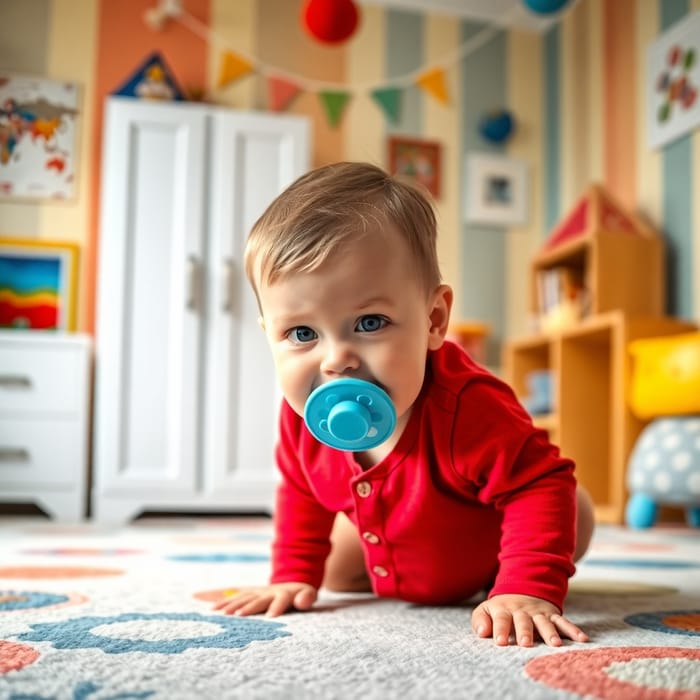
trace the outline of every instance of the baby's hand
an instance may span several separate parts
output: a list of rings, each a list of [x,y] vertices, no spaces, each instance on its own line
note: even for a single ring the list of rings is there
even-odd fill
[[[479,637],[493,636],[495,643],[500,646],[508,645],[511,632],[513,630],[517,645],[528,647],[533,645],[535,630],[546,644],[554,647],[562,645],[560,634],[575,641],[587,642],[589,638],[583,631],[563,616],[554,605],[542,599],[525,595],[506,594],[495,596],[481,603],[472,613],[472,628]]]
[[[277,617],[293,607],[299,610],[309,610],[317,598],[317,589],[307,584],[290,582],[288,583],[272,584],[267,586],[238,591],[233,597],[225,599],[214,606],[214,610],[221,610],[226,614],[234,614],[240,616],[245,616],[265,612],[267,617]]]

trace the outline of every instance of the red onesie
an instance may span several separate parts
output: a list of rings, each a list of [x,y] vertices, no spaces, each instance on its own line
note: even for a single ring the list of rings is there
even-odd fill
[[[358,528],[364,548],[366,565],[375,594],[423,604],[453,604],[488,588],[489,596],[514,593],[540,597],[561,608],[573,572],[576,508],[574,468],[533,424],[507,385],[474,363],[457,345],[446,341],[440,350],[429,353],[424,384],[396,447],[382,462],[364,471],[350,452],[338,451],[317,441],[285,400],[282,406],[277,461],[283,476],[277,493],[276,524],[271,582],[303,582],[319,588],[330,546],[328,538],[337,512],[343,511]]]

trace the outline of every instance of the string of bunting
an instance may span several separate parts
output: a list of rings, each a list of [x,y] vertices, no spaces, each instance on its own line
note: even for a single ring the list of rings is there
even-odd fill
[[[346,107],[354,93],[368,93],[391,123],[397,123],[400,117],[402,91],[415,85],[445,106],[449,105],[450,97],[445,76],[446,70],[459,60],[478,50],[502,30],[498,27],[487,26],[432,66],[396,77],[385,83],[359,84],[349,87],[344,84],[314,80],[267,64],[240,50],[233,51],[206,25],[187,12],[181,12],[172,18],[206,41],[224,47],[220,57],[217,87],[222,88],[254,73],[262,75],[266,81],[268,106],[271,111],[284,111],[302,91],[315,92],[319,98],[329,124],[333,127],[339,123]]]

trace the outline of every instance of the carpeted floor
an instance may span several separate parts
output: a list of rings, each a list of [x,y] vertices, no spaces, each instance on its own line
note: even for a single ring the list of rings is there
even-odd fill
[[[270,523],[267,519],[231,518],[142,519],[129,527],[108,529],[92,524],[67,527],[32,518],[0,518],[0,700],[187,700],[345,698],[377,699],[478,698],[504,700],[599,698],[614,700],[700,700],[700,531],[664,525],[642,533],[602,526],[572,585],[566,612],[593,637],[589,644],[567,643],[563,648],[496,648],[490,640],[476,639],[469,627],[470,607],[428,608],[364,596],[326,596],[314,612],[290,614],[276,620],[227,617],[212,611],[212,602],[236,587],[265,582],[269,566]]]

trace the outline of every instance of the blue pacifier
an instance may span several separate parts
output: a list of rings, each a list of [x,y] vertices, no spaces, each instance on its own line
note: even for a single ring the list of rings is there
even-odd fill
[[[304,419],[309,430],[316,439],[329,446],[341,450],[360,451],[372,448],[384,442],[392,433],[396,424],[396,412],[389,395],[381,388],[367,381],[351,378],[343,378],[326,383],[316,388],[307,399],[304,412]]]

